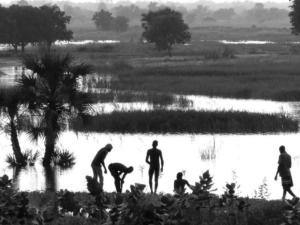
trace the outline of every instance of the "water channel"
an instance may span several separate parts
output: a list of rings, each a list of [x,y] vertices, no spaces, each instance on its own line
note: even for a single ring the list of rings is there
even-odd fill
[[[172,192],[174,180],[177,172],[183,171],[187,180],[191,183],[197,182],[201,174],[207,170],[213,175],[214,186],[219,194],[223,192],[223,188],[227,182],[237,182],[239,186],[239,193],[244,196],[254,197],[254,193],[264,181],[267,185],[271,199],[281,198],[281,186],[280,181],[275,182],[274,180],[279,152],[277,147],[284,145],[293,158],[292,173],[294,177],[295,192],[300,193],[300,179],[297,173],[300,169],[299,133],[257,134],[228,134],[224,135],[216,134],[167,134],[163,135],[149,134],[75,133],[71,131],[64,131],[59,138],[58,147],[73,152],[76,159],[76,164],[72,169],[64,170],[55,170],[52,183],[58,189],[67,189],[73,191],[86,191],[85,175],[92,175],[90,163],[97,151],[107,143],[112,143],[113,149],[107,157],[107,164],[114,162],[120,162],[135,168],[133,173],[127,176],[124,186],[126,190],[132,183],[148,183],[148,169],[145,159],[146,153],[154,139],[159,141],[159,147],[162,151],[165,161],[165,168],[160,178],[159,191],[164,192]],[[183,96],[193,103],[188,106],[188,109],[213,111],[218,110],[232,110],[265,113],[284,113],[299,120],[300,102],[281,102],[262,100],[244,100],[206,97],[207,96]],[[49,184],[47,177],[39,161],[35,166],[21,171],[15,182],[16,186],[21,190],[45,190]],[[99,103],[93,106],[96,112],[108,113],[117,110],[151,110],[154,106],[146,102],[115,102],[113,103]],[[9,136],[2,132],[0,136],[0,146],[1,150],[0,159],[0,175],[7,174],[12,177],[14,172],[5,161],[6,157],[11,151],[11,145]],[[21,67],[2,67],[0,71],[0,85],[15,85],[15,80],[22,72]],[[33,143],[26,133],[20,133],[20,144],[23,150],[29,149],[42,152],[44,145],[42,140]],[[114,191],[113,178],[108,174],[105,177],[104,189],[108,191]],[[181,108],[177,105],[170,105],[171,109]],[[96,79],[92,75],[90,79]],[[110,79],[104,77],[98,79]]]

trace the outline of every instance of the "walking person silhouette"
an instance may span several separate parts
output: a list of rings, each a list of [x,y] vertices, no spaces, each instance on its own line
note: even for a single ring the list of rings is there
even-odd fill
[[[132,166],[128,167],[120,163],[112,163],[110,164],[109,164],[108,168],[112,176],[113,176],[116,189],[117,192],[120,193],[122,192],[123,184],[124,184],[124,180],[127,174],[132,172],[133,171],[133,167]],[[121,179],[121,175],[123,174],[123,176]]]
[[[102,170],[102,166],[103,166],[105,175],[107,172],[107,170],[105,164],[105,159],[107,155],[112,149],[113,148],[111,144],[107,144],[107,145],[99,150],[93,160],[91,164],[91,165],[93,172],[93,179],[97,181],[98,176],[101,189],[103,190],[103,182],[104,182]]]
[[[296,204],[299,200],[299,198],[292,192],[291,188],[293,185],[292,175],[291,174],[290,169],[292,165],[291,158],[291,156],[286,152],[285,147],[283,145],[279,147],[280,154],[278,162],[278,166],[277,171],[275,176],[275,180],[277,180],[278,173],[281,177],[283,192],[282,201],[285,201],[286,193],[288,192],[293,198],[292,204]]]
[[[157,149],[158,143],[157,139],[156,141],[155,139],[152,144],[152,148],[147,151],[146,159],[146,163],[147,163],[150,165],[149,170],[149,182],[151,193],[153,193],[153,187],[152,183],[153,175],[155,176],[155,186],[154,193],[158,192],[157,191],[158,185],[158,180],[160,169],[162,173],[163,172],[164,162],[161,150]],[[161,163],[161,168],[160,166]]]

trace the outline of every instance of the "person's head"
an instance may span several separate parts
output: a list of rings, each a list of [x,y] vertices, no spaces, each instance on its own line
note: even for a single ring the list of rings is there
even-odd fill
[[[183,173],[182,172],[178,172],[177,175],[177,179],[180,180],[182,179],[183,175]]]
[[[127,166],[127,171],[125,172],[130,173],[134,171],[132,170],[134,170],[132,166],[128,167]]]
[[[280,154],[281,153],[285,153],[285,145],[284,147],[283,145],[279,147]]]
[[[153,148],[156,148],[158,145],[158,141],[156,140],[155,139],[152,143]]]
[[[108,149],[106,150],[111,151],[113,147],[112,146],[111,144],[107,144],[105,147],[105,149]]]

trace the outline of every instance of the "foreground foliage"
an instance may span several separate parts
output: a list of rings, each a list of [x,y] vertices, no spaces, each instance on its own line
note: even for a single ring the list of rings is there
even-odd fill
[[[0,224],[5,224],[9,225],[16,224],[41,225],[46,224],[56,225],[60,224],[69,225],[90,225],[94,224],[113,225],[148,225],[152,224],[167,225],[258,225],[272,225],[276,224],[287,225],[291,225],[300,224],[300,210],[297,206],[285,205],[279,201],[270,201],[255,199],[242,198],[237,196],[235,191],[236,187],[234,183],[226,184],[224,194],[220,196],[213,194],[213,180],[208,171],[199,176],[199,182],[196,183],[191,194],[174,195],[166,194],[152,195],[144,193],[145,185],[141,184],[131,185],[130,190],[123,194],[102,192],[98,182],[87,176],[87,187],[90,193],[75,193],[63,190],[57,193],[53,193],[47,192],[43,193],[35,192],[28,193],[22,192],[18,192],[13,189],[11,180],[6,176],[0,177]],[[53,214],[51,207],[56,206],[56,214]],[[54,198],[56,203],[49,204]]]

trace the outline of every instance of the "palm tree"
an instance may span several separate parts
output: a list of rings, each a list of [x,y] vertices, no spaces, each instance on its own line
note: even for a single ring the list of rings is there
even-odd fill
[[[17,165],[21,166],[25,166],[26,165],[26,161],[24,155],[22,154],[18,138],[18,128],[20,124],[19,122],[20,120],[20,115],[19,111],[21,107],[21,106],[24,102],[24,100],[21,93],[18,89],[14,88],[3,88],[0,92],[0,115],[8,117],[8,123],[6,127],[5,131],[9,133],[10,135],[12,146],[13,151],[14,155]]]
[[[28,108],[33,116],[32,125],[30,132],[35,139],[41,136],[45,138],[45,154],[43,159],[43,163],[45,166],[50,164],[55,148],[56,143],[59,135],[66,127],[67,121],[68,118],[84,112],[87,106],[83,99],[82,99],[77,87],[77,81],[79,77],[84,76],[91,72],[91,66],[84,64],[73,64],[73,59],[69,54],[63,55],[48,53],[39,57],[37,56],[29,56],[23,59],[23,63],[26,69],[30,71],[23,74],[19,82],[20,83],[24,94],[28,100]]]

